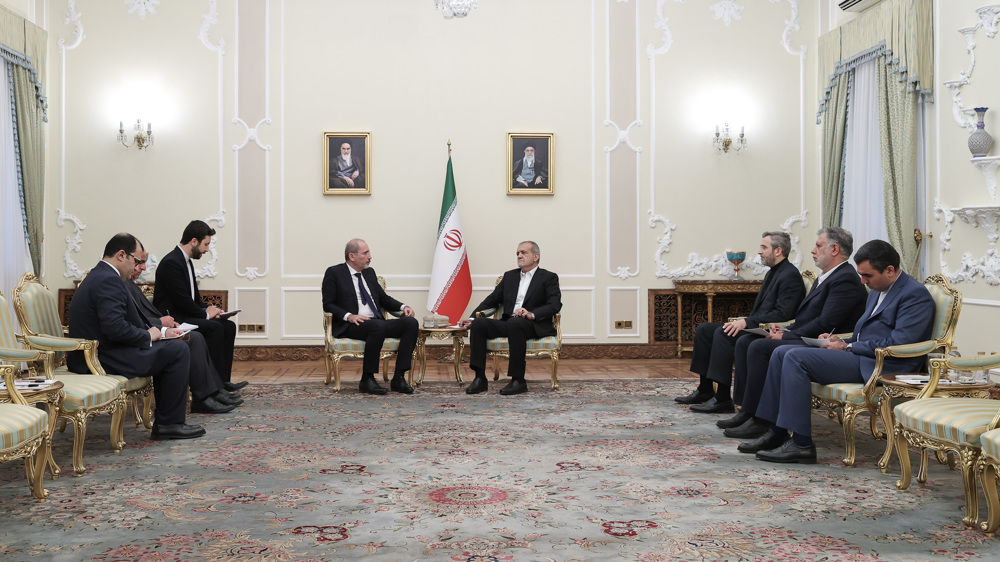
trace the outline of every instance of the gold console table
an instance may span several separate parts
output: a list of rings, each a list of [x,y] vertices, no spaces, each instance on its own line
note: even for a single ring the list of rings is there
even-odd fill
[[[677,358],[685,351],[691,351],[693,347],[685,346],[685,342],[693,342],[695,326],[703,322],[725,322],[731,317],[748,315],[761,285],[761,281],[737,279],[717,280],[674,280],[675,289],[649,289],[649,324],[650,344],[676,345]]]

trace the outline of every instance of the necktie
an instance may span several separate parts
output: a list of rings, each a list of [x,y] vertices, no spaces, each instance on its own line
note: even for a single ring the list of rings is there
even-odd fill
[[[195,280],[195,274],[193,264],[189,259],[187,262],[189,277],[189,283],[191,295],[191,299],[197,300],[196,296],[195,287],[196,287]]]
[[[375,318],[383,318],[378,308],[369,294],[362,279],[362,274],[359,272],[354,274],[357,279],[361,301],[370,307],[373,313]]]

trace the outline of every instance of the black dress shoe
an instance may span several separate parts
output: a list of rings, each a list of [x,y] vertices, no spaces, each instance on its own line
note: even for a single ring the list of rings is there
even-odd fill
[[[241,393],[237,392],[231,392],[223,389],[218,391],[218,393],[231,400],[237,400],[242,399]]]
[[[223,405],[228,405],[237,406],[243,403],[245,401],[237,395],[234,398],[232,394],[222,390],[213,395],[213,396],[210,398]]]
[[[755,439],[764,435],[772,426],[768,423],[755,420],[752,417],[739,427],[729,428],[724,431],[724,435],[727,437],[741,439]]]
[[[192,402],[191,409],[191,413],[220,414],[230,412],[236,408],[236,405],[229,405],[220,403],[212,397],[209,397],[203,400]]]
[[[413,394],[414,390],[408,383],[404,375],[397,375],[399,376],[394,376],[390,383],[390,388],[393,392],[397,392],[405,394]]]
[[[527,392],[527,387],[525,379],[511,379],[511,381],[503,388],[498,393],[502,395],[514,395]]]
[[[721,420],[716,422],[717,427],[725,429],[738,427],[747,421],[752,419],[752,415],[744,411],[741,411],[729,419]]]
[[[388,390],[378,384],[374,377],[364,378],[360,381],[359,388],[359,392],[374,395],[383,395],[387,394]]]
[[[761,450],[756,453],[756,458],[768,462],[814,464],[817,462],[817,455],[815,445],[804,446],[797,445],[791,438],[777,448],[772,450]]]
[[[465,390],[466,394],[476,394],[488,391],[488,382],[486,378],[477,376],[468,386]]]
[[[767,431],[761,436],[754,441],[742,443],[738,446],[738,451],[742,453],[756,453],[759,451],[764,451],[774,449],[781,446],[785,442],[791,438],[786,434],[780,436],[775,434],[773,428]]]
[[[696,389],[690,395],[679,397],[675,397],[675,401],[682,404],[700,404],[705,402],[714,397],[714,395],[712,391],[704,392]]]
[[[224,389],[231,392],[239,390],[245,387],[249,384],[248,381],[242,381],[237,383],[229,382],[228,381],[223,383]]]
[[[735,411],[733,400],[728,400],[721,402],[714,396],[707,401],[701,404],[692,405],[690,409],[695,412],[702,413],[731,413]]]
[[[203,436],[206,432],[202,426],[194,424],[189,425],[184,423],[180,424],[158,425],[154,423],[151,436],[152,440],[179,439],[189,439]]]

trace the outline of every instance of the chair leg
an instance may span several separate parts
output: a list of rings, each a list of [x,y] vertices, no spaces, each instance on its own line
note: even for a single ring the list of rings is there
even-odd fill
[[[500,375],[499,356],[494,354],[492,357],[493,362],[494,374],[494,381],[498,380]]]
[[[551,378],[552,390],[559,390],[559,382],[557,377],[557,373],[559,357],[558,352],[554,352],[551,356]]]
[[[879,431],[877,426],[878,416],[876,416],[874,412],[869,412],[870,416],[869,417],[870,430],[872,435],[875,439],[887,439],[887,432]]]
[[[1000,498],[998,498],[997,481],[997,471],[996,467],[980,458],[977,464],[977,472],[987,505],[988,512],[986,521],[980,522],[980,530],[990,536],[992,536],[1000,525]]]
[[[146,430],[151,430],[153,423],[153,405],[154,397],[151,391],[149,394],[143,397],[142,402],[144,415],[143,413],[144,426]]]
[[[124,420],[127,413],[127,405],[125,395],[121,394],[118,398],[112,416],[112,425],[111,432],[112,446],[115,453],[120,452],[125,446],[126,442],[124,438]]]
[[[918,483],[922,486],[926,483],[928,475],[928,451],[925,447],[920,450],[920,465],[918,469],[917,479]]]
[[[334,381],[334,392],[340,392],[341,387],[340,366],[341,356],[334,356],[332,360],[333,367]]]
[[[80,412],[74,412],[72,421],[74,425],[73,448],[73,455],[72,459],[75,475],[79,477],[83,475],[86,470],[82,460],[83,454],[83,449],[86,436],[87,426],[87,415]]]
[[[331,381],[333,374],[332,362],[331,355],[328,351],[324,355],[326,370],[326,374],[325,385],[329,385]]]
[[[891,434],[893,426],[893,417],[891,401],[883,397],[879,405],[879,411],[886,434],[886,447],[884,453],[878,461],[877,465],[882,473],[886,473],[893,449],[895,440]]]
[[[39,503],[44,502],[49,492],[43,488],[43,478],[46,462],[46,452],[49,448],[49,437],[47,433],[43,433],[41,442],[35,452],[24,459],[25,463],[25,469],[30,491]]]
[[[389,357],[384,357],[381,361],[382,371],[384,382],[389,382]]]
[[[142,396],[136,395],[131,395],[126,398],[126,403],[131,405],[132,409],[132,413],[136,427],[141,427],[144,425],[144,421],[142,407]]]
[[[908,443],[904,436],[902,428],[897,421],[894,426],[895,444],[895,448],[901,471],[900,480],[896,482],[896,486],[899,490],[904,491],[908,489],[911,479],[911,471],[908,446]]]
[[[855,421],[858,411],[852,404],[845,404],[843,408],[843,429],[846,447],[846,456],[842,461],[845,466],[850,467],[854,466],[856,454],[855,434],[854,427]]]
[[[963,524],[967,527],[973,528],[977,527],[979,514],[978,497],[977,487],[974,469],[979,456],[979,449],[963,448],[960,449],[961,461],[961,469],[965,493],[966,504],[965,515],[963,518]]]

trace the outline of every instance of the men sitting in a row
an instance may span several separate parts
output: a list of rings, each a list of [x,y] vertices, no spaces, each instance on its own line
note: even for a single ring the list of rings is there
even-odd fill
[[[792,318],[805,294],[804,283],[797,268],[786,259],[791,249],[790,236],[784,232],[765,232],[758,253],[763,264],[770,268],[765,276],[751,312],[747,317],[725,323],[706,322],[697,325],[690,370],[700,375],[699,387],[689,395],[675,398],[678,403],[693,404],[690,410],[702,413],[729,413],[735,411],[730,392],[735,348],[738,338],[748,335],[740,332],[747,328],[756,328],[762,323],[783,322]],[[713,393],[713,381],[718,385]]]
[[[213,305],[209,306],[202,299],[197,284],[192,260],[198,259],[208,251],[216,231],[203,221],[193,220],[185,228],[179,245],[161,259],[155,271],[154,305],[163,315],[170,316],[178,322],[196,324],[206,341],[212,361],[222,379],[224,390],[236,391],[246,386],[247,382],[232,383],[231,377],[236,329],[235,323],[221,316],[225,311]]]
[[[106,244],[103,257],[80,284],[70,304],[69,337],[98,340],[99,360],[108,372],[130,378],[152,376],[156,404],[152,432],[153,439],[182,439],[199,437],[205,434],[203,426],[186,424],[186,400],[189,381],[190,353],[188,346],[177,340],[164,341],[160,338],[179,334],[180,330],[148,326],[125,285],[140,260],[138,256],[144,250],[138,240],[129,233],[119,233]],[[72,373],[89,373],[83,350],[68,353],[67,366]]]
[[[239,394],[226,391],[223,387],[223,382],[211,360],[204,337],[196,330],[192,330],[180,339],[188,345],[190,352],[189,378],[192,400],[191,409],[192,413],[201,413],[218,414],[230,412],[243,402]],[[147,252],[143,249],[137,256],[137,261],[129,281],[124,283],[148,326],[171,328],[179,328],[179,324],[170,315],[161,316],[159,311],[152,305],[135,282],[146,269]]]
[[[767,422],[772,426],[755,441],[739,445],[739,451],[756,454],[757,459],[773,462],[816,463],[816,450],[811,437],[811,384],[864,383],[872,376],[875,368],[875,349],[927,340],[931,335],[935,309],[934,302],[926,288],[917,280],[900,270],[900,255],[889,243],[874,239],[862,246],[854,257],[862,280],[870,289],[864,313],[854,327],[853,335],[845,341],[829,333],[820,334],[820,339],[830,340],[823,347],[787,346],[776,349],[771,356],[761,399],[754,418],[758,422]],[[887,374],[917,371],[923,367],[926,356],[908,358],[885,358],[882,371]]]
[[[760,437],[770,426],[753,418],[758,406],[771,355],[779,346],[805,345],[801,337],[815,338],[824,333],[842,333],[851,331],[864,311],[867,293],[856,270],[848,261],[853,251],[853,236],[846,230],[837,226],[820,229],[812,253],[814,264],[822,271],[796,312],[794,322],[785,329],[773,324],[767,337],[749,334],[738,339],[735,351],[734,402],[741,406],[741,411],[732,418],[716,422],[727,437],[749,439]]]

